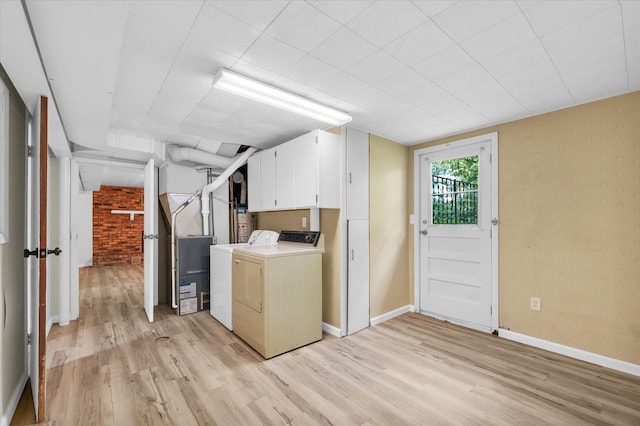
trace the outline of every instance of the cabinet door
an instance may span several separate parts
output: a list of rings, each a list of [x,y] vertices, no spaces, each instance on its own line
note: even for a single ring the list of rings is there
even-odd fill
[[[273,210],[276,206],[276,159],[275,157],[276,153],[275,149],[270,149],[263,152],[260,157],[260,210]]]
[[[318,191],[317,185],[318,167],[318,158],[317,151],[318,147],[317,140],[317,132],[311,132],[293,140],[294,154],[294,182],[295,204],[296,208],[311,207],[316,207]]]
[[[343,182],[343,165],[341,161],[342,137],[325,131],[318,131],[318,136],[316,145],[318,159],[317,190],[318,196],[317,207],[322,208],[341,208],[342,203],[341,200],[342,194],[340,188]]]
[[[293,144],[289,143],[285,143],[276,147],[275,168],[275,193],[277,202],[274,207],[278,209],[292,209],[295,207],[294,202],[294,169]]]
[[[347,219],[369,219],[369,138],[367,133],[351,128],[347,128],[346,157],[346,177],[347,181],[346,190],[346,199]]]
[[[369,220],[349,220],[348,225],[348,259],[347,332],[349,335],[368,327],[370,322],[369,273]]]
[[[248,199],[248,209],[251,211],[261,211],[261,175],[260,158],[262,154],[255,154],[248,159],[247,183]]]

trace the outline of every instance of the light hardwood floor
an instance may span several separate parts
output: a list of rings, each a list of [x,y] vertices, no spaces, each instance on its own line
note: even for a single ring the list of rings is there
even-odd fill
[[[406,314],[341,340],[328,335],[320,342],[266,361],[205,312],[177,318],[165,305],[155,308],[156,322],[148,324],[142,305],[142,271],[141,267],[92,267],[81,271],[81,319],[65,327],[54,326],[48,340],[47,418],[52,425],[187,425],[320,424],[347,425],[453,424],[474,425],[608,424],[640,425],[640,378],[599,367],[414,314]]]

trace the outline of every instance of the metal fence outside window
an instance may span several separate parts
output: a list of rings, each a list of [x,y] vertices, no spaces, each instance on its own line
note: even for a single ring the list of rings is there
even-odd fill
[[[461,181],[445,177],[433,175],[432,178],[432,204],[433,224],[478,224],[478,218],[477,209],[478,205],[478,185],[474,183]]]

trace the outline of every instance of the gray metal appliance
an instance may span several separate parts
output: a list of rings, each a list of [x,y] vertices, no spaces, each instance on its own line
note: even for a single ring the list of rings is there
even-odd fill
[[[186,236],[177,238],[178,305],[176,314],[180,315],[184,315],[210,309],[210,276],[209,272],[210,258],[210,247],[213,239],[209,236]]]

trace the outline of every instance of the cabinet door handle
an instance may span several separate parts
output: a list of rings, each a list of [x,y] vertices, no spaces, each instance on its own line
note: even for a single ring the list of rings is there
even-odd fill
[[[355,254],[353,248],[351,251],[351,260],[354,261],[355,259]]]

